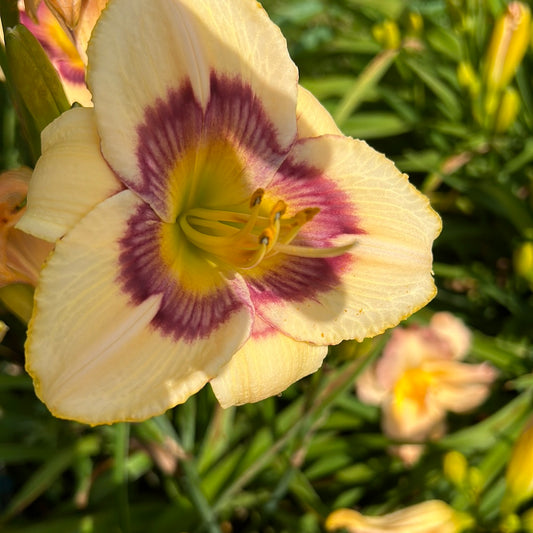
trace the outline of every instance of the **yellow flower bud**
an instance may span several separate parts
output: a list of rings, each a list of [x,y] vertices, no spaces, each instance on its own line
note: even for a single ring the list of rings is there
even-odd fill
[[[528,533],[533,533],[533,508],[524,512],[524,513],[521,517],[521,521],[522,529]]]
[[[515,73],[529,45],[530,37],[531,15],[529,7],[525,3],[515,1],[509,4],[505,13],[498,19],[494,28],[486,57],[485,74],[488,86],[492,89],[501,89],[508,85]]]
[[[469,467],[467,475],[467,479],[472,496],[475,499],[481,492],[483,488],[484,481],[483,476],[479,468],[473,467]]]
[[[449,452],[445,455],[443,468],[445,476],[455,485],[459,487],[463,485],[466,477],[468,465],[465,456],[459,452],[454,450]]]
[[[500,524],[500,533],[515,533],[520,530],[521,526],[520,518],[515,514],[509,514],[504,517]]]
[[[519,246],[515,251],[513,258],[514,267],[517,274],[529,281],[533,281],[533,242],[528,241]]]
[[[421,34],[423,30],[423,19],[421,15],[416,12],[410,12],[408,17],[409,27],[410,33],[417,35]]]
[[[506,473],[506,491],[502,503],[502,508],[504,512],[512,513],[520,504],[533,497],[533,419],[516,441],[511,454]]]
[[[495,124],[495,131],[501,133],[506,131],[514,122],[520,108],[520,97],[517,90],[512,87],[508,87],[504,91],[501,97],[500,104],[497,114]]]
[[[471,63],[463,61],[458,64],[457,70],[457,78],[460,85],[469,91],[470,95],[474,97],[478,95],[480,91],[480,81],[478,76],[471,64]]]
[[[376,41],[386,49],[398,49],[401,44],[401,38],[399,29],[395,21],[388,20],[376,25],[371,30]]]

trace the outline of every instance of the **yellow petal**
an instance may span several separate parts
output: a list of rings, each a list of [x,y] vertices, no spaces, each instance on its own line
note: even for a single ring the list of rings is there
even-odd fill
[[[298,88],[298,96],[296,113],[297,117],[298,138],[314,137],[327,134],[331,134],[342,135],[342,134],[329,112],[321,104],[312,93],[300,85]]]
[[[122,186],[101,156],[99,145],[99,138],[96,131],[93,109],[75,108],[63,114],[45,129],[42,134],[42,156],[38,161],[33,174],[27,202],[27,210],[17,225],[19,229],[38,237],[52,242],[61,237],[95,206],[106,198],[120,190]]]
[[[361,233],[355,236],[355,244],[348,253],[349,260],[334,287],[310,298],[293,301],[273,300],[258,308],[258,313],[268,322],[295,339],[320,344],[335,344],[344,339],[363,339],[383,332],[428,303],[434,296],[436,291],[432,276],[432,244],[441,229],[440,218],[431,208],[427,199],[410,184],[406,175],[400,173],[391,161],[371,148],[364,142],[337,136],[324,136],[299,142],[291,153],[294,163],[321,170],[349,199]],[[278,193],[283,198],[283,191],[280,185]]]
[[[138,128],[145,120],[145,111],[159,101],[167,101],[170,91],[177,91],[190,86],[198,105],[204,110],[211,96],[211,75],[220,80],[237,80],[249,87],[263,107],[268,118],[274,125],[278,143],[287,148],[296,134],[295,114],[297,90],[297,70],[289,57],[284,38],[259,4],[253,0],[226,2],[203,0],[150,0],[116,0],[108,5],[95,28],[88,50],[89,61],[88,82],[94,100],[103,154],[115,171],[136,191],[142,191],[142,175],[135,154],[139,144]],[[236,109],[235,113],[246,112]]]
[[[26,343],[27,370],[33,378],[37,394],[55,416],[96,424],[141,420],[156,415],[185,400],[218,372],[249,335],[252,326],[248,309],[237,310],[223,323],[214,328],[210,335],[191,340],[182,338],[178,339],[162,330],[153,320],[159,309],[164,287],[156,287],[137,305],[119,280],[121,245],[130,217],[141,207],[141,201],[131,191],[123,191],[100,204],[60,240],[42,273],[35,297],[35,305]],[[154,266],[154,276],[162,265]]]
[[[256,317],[252,336],[224,367],[217,377],[210,382],[214,392],[220,404],[225,408],[230,406],[256,402],[280,393],[293,383],[305,376],[315,372],[321,365],[323,360],[327,353],[327,347],[318,346],[296,341],[270,328]]]

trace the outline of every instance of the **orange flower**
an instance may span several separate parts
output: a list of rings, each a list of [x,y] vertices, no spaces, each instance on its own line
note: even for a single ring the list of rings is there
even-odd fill
[[[8,171],[0,175],[0,287],[15,283],[24,283],[36,286],[40,269],[46,257],[52,248],[52,244],[25,233],[13,227],[25,211],[25,200],[31,175],[31,170],[26,168]]]

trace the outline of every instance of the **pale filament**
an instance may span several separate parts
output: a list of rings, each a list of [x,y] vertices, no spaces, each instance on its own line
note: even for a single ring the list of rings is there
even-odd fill
[[[333,257],[343,254],[353,246],[353,242],[346,245],[321,248],[291,244],[304,224],[309,223],[320,210],[316,208],[309,208],[301,210],[291,217],[284,217],[287,206],[281,199],[273,206],[268,216],[260,215],[261,205],[264,193],[263,189],[258,189],[251,196],[248,213],[200,208],[192,208],[181,215],[178,220],[180,227],[191,244],[236,268],[249,269],[257,266],[266,258],[279,253],[304,257]]]

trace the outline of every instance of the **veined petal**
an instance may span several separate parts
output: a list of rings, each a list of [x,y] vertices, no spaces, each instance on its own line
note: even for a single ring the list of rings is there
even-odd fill
[[[293,383],[305,376],[315,372],[321,365],[323,360],[327,353],[327,347],[312,345],[308,343],[295,341],[275,330],[256,317],[252,335],[244,345],[223,368],[216,378],[212,379],[210,383],[217,398],[222,407],[256,402],[280,393]]]
[[[231,2],[215,2],[204,0],[151,0],[116,0],[105,9],[94,31],[88,50],[89,61],[88,82],[93,94],[104,156],[124,182],[144,198],[168,222],[172,217],[167,191],[169,167],[158,188],[153,184],[147,185],[145,171],[134,156],[143,144],[158,143],[165,154],[172,152],[169,143],[177,143],[180,152],[187,147],[187,137],[195,138],[202,132],[204,113],[213,99],[220,98],[224,100],[218,107],[225,108],[232,118],[217,117],[233,129],[225,135],[238,137],[241,129],[246,129],[245,135],[251,136],[244,144],[261,144],[261,129],[254,131],[253,124],[259,118],[254,106],[260,105],[263,115],[261,122],[268,123],[273,131],[273,139],[268,142],[279,147],[279,157],[265,163],[275,170],[296,135],[295,113],[297,89],[297,70],[288,55],[284,38],[257,2],[250,0],[239,1],[238,7]],[[188,105],[187,113],[196,115],[191,123],[177,108],[174,112],[182,133],[176,140],[176,132],[161,136],[144,131],[140,139],[139,129],[146,123],[147,114],[156,107],[162,113],[161,105],[184,95],[185,90],[188,102],[196,104],[197,110]],[[237,84],[244,96],[234,95],[227,101]],[[205,133],[213,134],[211,125],[205,125]]]
[[[174,279],[162,256],[155,262],[147,243],[139,241],[151,265],[152,278],[144,289],[144,299],[131,291],[128,281],[137,275],[139,283],[146,282],[139,272],[142,268],[139,255],[126,264],[124,254],[131,239],[128,234],[144,205],[131,191],[122,191],[98,205],[57,243],[55,251],[45,267],[36,293],[34,310],[26,343],[27,370],[33,377],[37,393],[55,416],[96,424],[145,419],[184,401],[212,378],[249,336],[251,327],[250,309],[242,282],[237,279],[226,282],[226,290],[212,291],[201,300],[185,288],[178,293],[179,280]],[[231,297],[239,304],[225,306],[225,317],[219,318],[215,312]],[[159,223],[155,215],[145,222],[148,228]],[[152,249],[161,249],[161,243],[152,240]]]
[[[298,138],[314,137],[329,134],[343,135],[330,114],[312,93],[300,85],[298,88],[298,96],[296,113],[297,119]]]
[[[37,237],[53,242],[61,237],[97,204],[122,189],[122,185],[102,157],[99,147],[99,139],[95,123],[93,109],[81,108],[73,108],[63,114],[45,129],[42,134],[42,154],[34,170],[28,195],[27,210],[17,225],[18,228]]]
[[[296,209],[307,206],[315,206],[321,209],[310,225],[305,225],[299,233],[300,243],[318,247],[339,244],[348,236],[356,240],[353,248],[341,256],[332,258],[288,258],[276,255],[276,268],[264,261],[264,270],[251,279],[252,295],[257,311],[264,320],[295,339],[320,344],[335,344],[344,339],[362,339],[380,333],[423,306],[434,296],[436,291],[431,274],[432,255],[431,246],[441,227],[440,219],[431,208],[427,199],[415,189],[390,161],[361,141],[330,135],[304,140],[296,144],[269,189],[269,193],[279,196]]]

